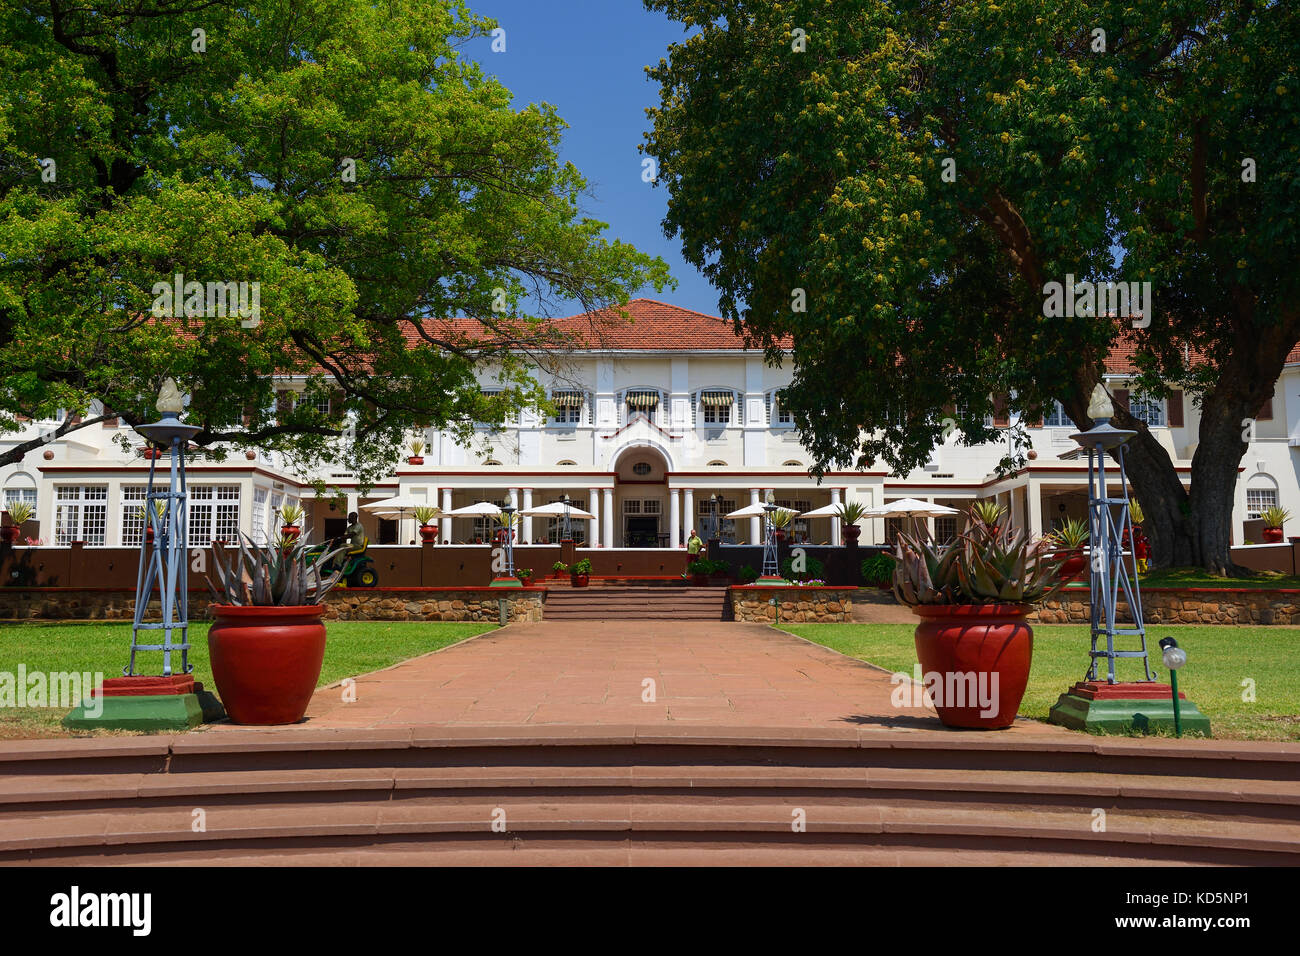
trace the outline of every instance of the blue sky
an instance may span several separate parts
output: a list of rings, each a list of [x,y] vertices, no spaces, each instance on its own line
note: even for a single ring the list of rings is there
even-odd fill
[[[468,0],[475,13],[495,18],[506,32],[506,51],[492,54],[489,40],[478,41],[464,51],[513,92],[517,106],[547,101],[569,125],[561,145],[561,160],[572,162],[587,179],[591,191],[584,213],[608,224],[607,237],[625,240],[640,250],[665,259],[679,287],[657,295],[651,287],[638,293],[711,314],[717,314],[717,294],[698,271],[681,259],[678,242],[664,237],[661,225],[667,202],[667,190],[643,182],[639,145],[649,122],[643,110],[658,103],[658,87],[645,76],[644,66],[657,63],[671,43],[684,37],[682,26],[657,13],[648,13],[639,0]]]

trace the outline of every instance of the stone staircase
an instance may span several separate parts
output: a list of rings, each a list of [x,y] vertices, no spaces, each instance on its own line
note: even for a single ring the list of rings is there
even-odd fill
[[[0,742],[0,865],[378,865],[727,864],[731,865],[1172,864],[1297,865],[1300,861],[1300,749],[1290,745],[999,736],[916,731],[542,725],[330,731],[302,728],[257,732],[218,729],[178,736]]]
[[[698,620],[719,621],[732,619],[727,589],[722,587],[668,587],[603,586],[594,588],[557,588],[548,591],[543,611],[546,621],[581,620]]]

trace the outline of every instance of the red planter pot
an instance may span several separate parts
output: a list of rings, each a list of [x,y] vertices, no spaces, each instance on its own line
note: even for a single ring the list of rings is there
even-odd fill
[[[288,540],[296,540],[300,533],[300,527],[295,525],[283,525],[281,528],[281,532]]]
[[[857,544],[862,531],[861,527],[855,524],[842,524],[842,533],[845,546],[852,546]]]
[[[1032,629],[1024,620],[1030,609],[1021,605],[914,606],[913,610],[922,620],[915,630],[914,641],[924,680],[943,723],[949,727],[995,729],[1012,725],[1027,685],[1032,655]]]
[[[21,534],[21,528],[17,525],[0,526],[0,540],[7,544],[12,545],[16,544]]]
[[[423,543],[431,543],[436,544],[437,530],[436,526],[426,525],[422,525],[419,529],[420,536]]]
[[[1065,559],[1061,567],[1058,571],[1058,578],[1065,581],[1073,580],[1082,572],[1087,565],[1087,560],[1084,556],[1081,548],[1065,552],[1055,552],[1055,557],[1064,557]]]
[[[1284,539],[1283,528],[1266,528],[1262,531],[1264,543],[1281,543]]]
[[[236,724],[273,725],[296,723],[304,717],[321,671],[327,631],[321,619],[324,606],[265,607],[212,606],[216,619],[208,634],[211,667],[217,691],[230,719]]]
[[[424,456],[409,456],[408,459],[408,464],[413,465],[424,465]]]
[[[570,574],[571,586],[576,587],[585,587],[589,586],[589,574]]]

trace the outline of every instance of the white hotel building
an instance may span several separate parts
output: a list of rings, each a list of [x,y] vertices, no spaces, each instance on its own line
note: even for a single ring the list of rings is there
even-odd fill
[[[993,473],[1006,448],[998,442],[978,447],[942,446],[924,467],[905,475],[876,470],[832,472],[819,483],[807,475],[809,457],[778,397],[791,372],[766,366],[760,352],[745,349],[727,321],[644,298],[630,302],[631,324],[614,331],[602,349],[575,353],[564,381],[545,382],[559,413],[551,418],[526,410],[499,432],[481,429],[468,449],[441,432],[426,432],[423,464],[395,462],[392,475],[364,495],[346,473],[322,475],[336,496],[319,500],[305,475],[290,472],[274,453],[237,453],[219,464],[196,458],[188,467],[191,496],[190,534],[195,547],[242,530],[263,539],[277,528],[279,507],[297,500],[307,509],[307,523],[317,536],[341,535],[347,513],[372,500],[397,494],[422,499],[447,511],[484,500],[526,509],[567,496],[596,518],[578,523],[576,538],[606,548],[681,546],[692,527],[707,538],[718,521],[724,541],[755,542],[759,520],[726,521],[719,516],[773,494],[776,501],[802,511],[851,498],[872,507],[907,496],[963,508],[977,498],[996,498],[1010,508],[1014,519],[1040,533],[1067,516],[1085,516],[1085,464],[1058,457],[1075,446],[1068,437],[1075,427],[1060,412],[1028,428],[1034,450],[1026,468],[1003,478]],[[27,500],[34,504],[44,545],[136,546],[140,538],[139,506],[148,470],[138,436],[130,435],[130,453],[112,439],[127,427],[106,422],[75,431],[0,471],[4,501]],[[1241,521],[1274,502],[1300,514],[1297,449],[1300,444],[1300,349],[1288,363],[1245,455],[1236,491],[1233,538],[1241,544]],[[1177,392],[1170,400],[1130,400],[1186,477],[1197,438],[1198,410]],[[414,521],[378,519],[362,511],[373,544],[406,544],[416,540]],[[489,534],[485,519],[441,518],[441,540],[462,545]],[[795,522],[795,533],[811,543],[840,543],[838,522],[823,518]],[[529,543],[556,539],[554,519],[525,519],[520,538]],[[1107,386],[1125,390],[1131,366],[1118,350],[1108,361]],[[864,520],[863,545],[885,541],[884,521]],[[24,441],[56,422],[36,422],[0,442]]]

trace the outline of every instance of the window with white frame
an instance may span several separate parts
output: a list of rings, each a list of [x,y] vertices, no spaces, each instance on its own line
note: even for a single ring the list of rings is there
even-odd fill
[[[4,490],[3,503],[6,510],[11,504],[22,503],[29,505],[35,513],[37,502],[37,493],[35,488],[10,487]]]
[[[1247,518],[1252,519],[1258,519],[1263,511],[1268,508],[1277,506],[1279,502],[1277,489],[1265,487],[1247,488],[1246,495]]]
[[[144,535],[148,486],[143,485],[123,485],[120,490],[121,547],[138,547],[142,544]]]
[[[481,541],[490,541],[494,539],[495,533],[503,529],[498,517],[490,515],[481,515],[473,517],[474,539]],[[509,501],[505,498],[496,500],[492,503],[501,508],[507,507]]]
[[[265,488],[254,488],[254,495],[251,512],[252,536],[259,544],[268,542],[267,519],[267,506],[269,495],[269,490]]]
[[[958,530],[958,516],[936,516],[934,520],[935,540],[939,543],[948,543],[956,537]]]
[[[704,425],[717,427],[730,424],[732,420],[732,410],[735,400],[734,393],[728,390],[705,390],[699,394],[699,404],[700,414],[697,420],[702,420]]]
[[[637,415],[644,415],[652,424],[656,423],[661,403],[661,395],[659,391],[654,389],[628,389],[624,395],[623,401],[626,411],[626,423],[632,422]]]
[[[1129,412],[1135,418],[1143,422],[1149,427],[1162,427],[1167,424],[1166,411],[1166,404],[1164,399],[1133,393],[1129,400]]]
[[[1065,411],[1060,401],[1053,401],[1052,405],[1045,415],[1044,423],[1044,427],[1058,428],[1073,427],[1073,423]]]
[[[60,486],[56,488],[55,544],[68,545],[75,541],[83,541],[88,545],[105,545],[108,492],[108,485],[87,485],[83,486]]]
[[[236,485],[199,485],[189,487],[189,547],[206,547],[214,540],[237,541],[240,527],[239,518],[240,486]]]
[[[551,420],[553,424],[562,425],[577,425],[582,423],[585,402],[583,392],[570,390],[558,390],[551,393],[551,402],[556,408],[556,412]]]
[[[502,389],[481,389],[480,394],[485,397],[499,396],[502,392]],[[481,429],[489,429],[498,427],[492,423],[483,421],[474,421],[474,427]]]

